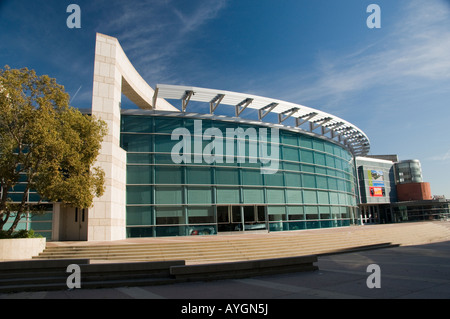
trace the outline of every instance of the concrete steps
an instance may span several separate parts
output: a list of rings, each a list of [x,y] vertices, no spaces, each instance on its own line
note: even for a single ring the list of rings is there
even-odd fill
[[[125,286],[151,285],[172,283],[175,279],[170,274],[170,267],[185,265],[184,261],[159,262],[145,263],[121,263],[91,264],[89,259],[53,259],[51,260],[36,260],[5,262],[0,263],[0,293],[7,293],[23,291],[37,291],[64,290],[68,289],[67,284],[67,279],[71,274],[71,272],[66,272],[67,266],[71,264],[76,264],[80,266],[81,280],[81,284],[82,288],[100,288]]]
[[[192,264],[287,257],[324,254],[351,249],[362,246],[368,247],[383,244],[402,245],[419,244],[431,242],[445,238],[450,238],[450,231],[449,222],[420,222],[416,223],[380,225],[354,226],[343,228],[297,231],[279,233],[257,234],[241,234],[222,236],[206,236],[184,237],[166,239],[154,238],[143,239],[144,243],[91,244],[65,245],[60,246],[50,245],[34,259],[50,259],[83,258],[92,260],[119,261],[156,261],[185,260],[187,264]]]
[[[66,282],[69,275],[66,271],[68,264],[76,264],[80,266],[82,277],[82,288],[116,287],[166,284],[182,281],[224,278],[233,278],[281,272],[306,271],[317,269],[313,264],[317,260],[317,256],[400,245],[413,245],[450,240],[450,222],[419,222],[421,223],[355,226],[343,228],[298,231],[262,234],[241,233],[231,236],[195,236],[191,237],[135,239],[111,243],[96,243],[85,242],[74,244],[48,242],[46,250],[32,260],[9,262],[0,262],[0,292],[64,290],[68,288]]]
[[[104,263],[92,264],[89,259],[67,259],[33,260],[9,262],[0,263],[0,293],[10,293],[24,291],[35,291],[68,290],[67,282],[72,283],[71,271],[67,272],[67,267],[72,264],[80,266],[79,277],[80,288],[86,289],[134,286],[146,286],[168,284],[179,282],[233,278],[243,278],[251,276],[288,272],[312,271],[319,269],[314,264],[317,260],[317,256],[302,256],[296,257],[257,260],[195,265],[186,265],[183,261]]]

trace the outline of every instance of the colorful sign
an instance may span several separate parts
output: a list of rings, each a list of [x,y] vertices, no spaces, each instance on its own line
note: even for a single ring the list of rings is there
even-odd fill
[[[375,197],[384,197],[384,188],[378,187],[369,187],[370,191],[370,196]]]
[[[385,195],[384,171],[370,170],[368,170],[368,177],[370,196],[373,197],[384,197]]]

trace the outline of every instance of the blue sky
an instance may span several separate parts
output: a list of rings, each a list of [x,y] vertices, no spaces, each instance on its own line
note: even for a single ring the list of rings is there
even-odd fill
[[[187,85],[249,93],[283,100],[316,108],[336,115],[356,125],[367,134],[371,142],[371,154],[398,154],[401,159],[417,159],[421,161],[425,181],[430,182],[432,193],[450,198],[450,144],[449,140],[450,98],[450,0],[344,0],[340,1],[326,0],[213,0],[158,0],[142,1],[130,0],[60,1],[0,0],[0,66],[8,65],[14,68],[27,67],[56,78],[71,96],[73,107],[89,108],[91,104],[95,33],[98,32],[117,37],[126,53],[140,74],[153,88],[157,83]],[[70,29],[66,27],[67,7],[72,2],[81,7],[81,29]],[[368,29],[366,7],[373,2],[381,7],[381,29]]]

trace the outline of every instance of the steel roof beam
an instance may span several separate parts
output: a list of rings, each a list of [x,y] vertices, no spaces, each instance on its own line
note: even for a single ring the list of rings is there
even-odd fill
[[[314,122],[310,122],[310,131],[312,131],[316,129],[321,126],[322,126],[326,123],[332,120],[332,118],[330,117],[326,118],[324,118],[320,120]]]
[[[182,98],[182,112],[186,112],[185,111],[190,100],[192,96],[193,94],[194,96],[194,91],[185,91],[185,93],[183,97]]]
[[[249,105],[253,102],[253,99],[251,98],[247,98],[235,106],[235,109],[236,117],[240,117],[239,116],[248,106]]]
[[[346,123],[340,122],[338,122],[330,125],[322,126],[323,128],[323,135],[324,135],[331,132],[331,136],[332,138],[336,137],[336,133],[335,133],[337,129],[341,126],[345,124]]]
[[[290,109],[278,114],[278,123],[280,124],[286,120],[290,117],[296,112],[300,109],[296,107]]]
[[[268,114],[277,106],[280,104],[278,103],[273,102],[265,106],[258,110],[258,116],[260,121]]]
[[[213,114],[216,109],[221,102],[225,95],[223,94],[217,94],[210,102],[210,114]]]
[[[303,124],[307,122],[313,118],[314,117],[318,115],[318,113],[317,112],[313,112],[308,114],[307,114],[303,116],[296,118],[296,127],[300,127]]]

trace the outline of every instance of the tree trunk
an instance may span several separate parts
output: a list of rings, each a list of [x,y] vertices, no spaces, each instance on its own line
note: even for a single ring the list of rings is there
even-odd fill
[[[3,230],[3,228],[10,216],[10,210],[5,206],[7,206],[8,190],[10,189],[11,185],[3,185],[2,188],[2,195],[0,203],[0,230]]]
[[[12,235],[12,234],[16,228],[21,218],[22,218],[25,213],[22,208],[20,212],[18,211],[13,223],[9,229],[8,229],[7,233],[8,235]]]
[[[29,191],[29,184],[28,184],[23,194],[22,201],[20,205],[17,210],[17,213],[12,225],[11,226],[7,232],[9,236],[10,235],[13,233],[17,226],[20,220],[23,216],[25,212],[25,209]]]
[[[5,216],[3,217],[0,216],[0,231],[2,231],[4,226],[8,220],[10,216],[10,212],[9,210],[1,214]]]

